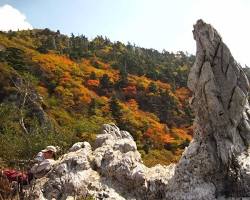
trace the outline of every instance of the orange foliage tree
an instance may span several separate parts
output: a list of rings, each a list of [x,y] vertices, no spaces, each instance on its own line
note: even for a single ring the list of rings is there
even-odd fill
[[[132,98],[133,97],[137,94],[137,91],[136,86],[132,86],[130,85],[125,88],[123,88],[123,91],[126,97]]]

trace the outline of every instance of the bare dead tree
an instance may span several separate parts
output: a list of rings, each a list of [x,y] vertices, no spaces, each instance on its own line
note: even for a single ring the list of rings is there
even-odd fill
[[[19,123],[23,131],[27,134],[29,134],[29,133],[25,125],[24,120],[24,112],[23,112],[26,102],[26,101],[28,97],[29,86],[29,82],[26,83],[28,84],[25,84],[21,83],[20,86],[17,84],[16,83],[12,78],[11,80],[21,97],[22,95],[23,97],[20,107],[19,108],[20,117],[19,122]],[[21,80],[22,82],[22,79]]]
[[[19,121],[20,126],[23,131],[24,134],[22,134],[26,142],[28,148],[31,149],[31,146],[29,138],[28,139],[29,132],[26,127],[25,124],[24,120],[25,116],[24,110],[27,100],[28,97],[29,99],[29,87],[30,85],[28,81],[26,84],[24,84],[22,79],[20,79],[21,83],[19,84],[17,84],[12,78],[11,80],[12,82],[15,87],[22,98],[21,103],[18,109],[20,118]]]

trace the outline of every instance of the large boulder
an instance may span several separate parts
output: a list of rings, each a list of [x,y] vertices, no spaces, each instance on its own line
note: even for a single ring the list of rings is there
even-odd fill
[[[125,131],[120,131],[118,127],[113,124],[104,124],[102,128],[101,133],[97,136],[94,151],[88,142],[79,142],[73,145],[68,152],[58,159],[52,170],[45,177],[36,180],[33,184],[33,188],[30,192],[29,199],[68,199],[78,197],[85,198],[90,196],[96,199],[111,199],[115,200],[136,199],[158,199],[162,198],[168,181],[173,175],[175,165],[165,166],[158,165],[152,168],[147,168],[141,160],[141,156],[131,135]]]

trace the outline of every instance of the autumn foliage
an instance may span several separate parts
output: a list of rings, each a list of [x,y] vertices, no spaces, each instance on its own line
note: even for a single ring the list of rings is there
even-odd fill
[[[13,71],[32,85],[35,90],[41,95],[46,112],[55,125],[55,132],[63,130],[78,140],[88,139],[93,141],[102,123],[114,122],[122,129],[129,131],[135,139],[144,159],[150,164],[155,163],[153,156],[159,157],[165,163],[176,161],[185,146],[192,138],[192,114],[188,105],[190,92],[185,86],[187,71],[192,62],[193,57],[181,53],[177,55],[165,51],[160,53],[155,50],[137,47],[130,44],[126,45],[119,42],[112,43],[109,39],[99,36],[90,42],[86,37],[74,36],[69,37],[49,30],[18,31],[11,36],[7,33],[0,33],[0,40],[6,49],[5,53],[0,53],[0,59],[6,65],[0,66],[5,69],[0,77],[0,82],[4,82],[9,71]],[[160,152],[170,157],[166,159],[160,156]],[[8,95],[0,91],[0,96]],[[24,41],[23,36],[30,39]]]

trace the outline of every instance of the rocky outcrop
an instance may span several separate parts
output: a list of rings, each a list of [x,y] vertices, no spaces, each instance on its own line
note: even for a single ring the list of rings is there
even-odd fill
[[[250,159],[248,147],[250,140],[250,126],[249,122],[250,110],[248,103],[248,98],[249,83],[241,67],[233,58],[228,48],[223,42],[221,37],[212,26],[200,20],[195,24],[193,33],[197,46],[196,59],[188,77],[188,86],[193,93],[191,105],[195,114],[194,129],[195,134],[193,139],[177,165],[162,166],[158,165],[152,168],[144,166],[134,140],[128,132],[119,130],[114,124],[105,124],[97,138],[93,149],[88,142],[78,142],[64,155],[58,160],[53,169],[46,177],[36,180],[30,196],[31,199],[69,199],[77,196],[83,198],[91,196],[95,199],[137,199],[154,200],[158,199],[185,200],[208,200],[229,198],[236,199],[243,197],[250,197]]]
[[[144,166],[139,152],[133,139],[129,133],[125,131],[121,131],[113,124],[107,124],[102,126],[102,131],[97,137],[94,151],[88,142],[80,142],[73,145],[69,152],[61,157],[54,166],[52,171],[45,177],[36,180],[33,184],[33,188],[30,192],[29,199],[68,199],[81,196],[80,197],[85,198],[89,196],[99,199],[160,199],[164,197],[164,192],[169,180],[173,175],[175,165],[163,166],[158,165],[152,168],[148,168]]]
[[[218,197],[235,197],[250,196],[249,183],[249,165],[248,148],[250,140],[249,112],[248,98],[249,83],[240,65],[235,61],[228,48],[223,42],[221,37],[215,29],[210,25],[198,20],[193,32],[197,47],[196,59],[194,64],[190,71],[188,82],[188,86],[193,93],[191,101],[191,105],[195,114],[194,130],[195,134],[194,139],[184,153],[176,168],[175,173],[168,186],[167,197],[171,199],[215,199]]]

